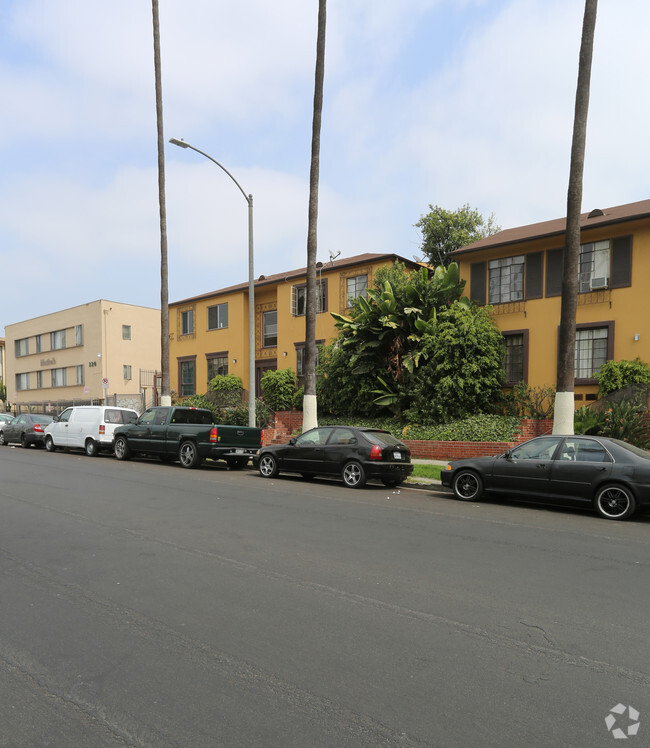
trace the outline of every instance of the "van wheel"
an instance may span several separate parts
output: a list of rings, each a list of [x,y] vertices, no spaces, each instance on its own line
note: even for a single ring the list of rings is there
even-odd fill
[[[118,436],[115,441],[114,450],[115,455],[118,460],[128,460],[131,456],[131,452],[128,443],[127,439],[123,436]]]
[[[85,445],[85,454],[90,457],[94,457],[98,455],[99,451],[99,446],[97,442],[92,439],[87,439]]]
[[[183,468],[194,468],[198,466],[201,461],[196,444],[189,440],[182,443],[179,450],[179,460]]]
[[[45,447],[48,452],[54,452],[56,449],[56,447],[51,436],[49,434],[45,439]]]

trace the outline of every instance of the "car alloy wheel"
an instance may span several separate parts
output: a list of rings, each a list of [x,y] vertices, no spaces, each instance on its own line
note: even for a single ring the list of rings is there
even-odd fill
[[[276,458],[270,454],[264,454],[259,461],[259,472],[262,477],[269,478],[275,477],[279,472]]]
[[[475,472],[468,470],[461,470],[455,477],[453,481],[453,489],[454,493],[458,499],[466,501],[472,501],[478,499],[481,495],[483,491],[483,485],[480,477]]]
[[[4,432],[0,432],[0,446],[5,446],[7,445],[7,441],[6,443]]]
[[[353,461],[349,461],[344,466],[342,470],[342,476],[344,484],[348,487],[353,488],[360,488],[364,486],[366,481],[365,471],[360,463]]]
[[[128,460],[130,456],[130,451],[127,439],[122,436],[118,436],[115,442],[114,449],[115,456],[119,460]]]
[[[182,443],[179,450],[179,460],[183,468],[195,468],[201,462],[197,447],[193,442],[188,440]]]
[[[603,487],[598,491],[595,502],[597,510],[602,517],[606,519],[617,520],[623,520],[629,518],[634,512],[636,508],[636,503],[634,497],[628,488],[621,485],[610,484]]]

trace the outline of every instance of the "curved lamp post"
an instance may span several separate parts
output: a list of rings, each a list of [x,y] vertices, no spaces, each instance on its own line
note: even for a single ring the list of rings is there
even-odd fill
[[[220,163],[208,154],[180,139],[171,138],[169,142],[183,148],[189,148],[199,153],[220,167],[234,182],[244,197],[248,205],[248,251],[249,281],[248,285],[249,299],[249,358],[248,376],[249,400],[249,413],[248,422],[249,426],[255,426],[255,325],[254,284],[254,258],[253,235],[253,195],[246,193],[231,173]]]

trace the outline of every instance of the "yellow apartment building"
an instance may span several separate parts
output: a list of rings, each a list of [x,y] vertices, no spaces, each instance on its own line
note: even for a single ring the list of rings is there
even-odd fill
[[[558,340],[566,219],[562,218],[503,231],[453,252],[451,257],[459,263],[461,277],[467,281],[466,294],[479,303],[493,305],[496,322],[506,340],[505,370],[508,383],[513,384],[522,380],[533,386],[555,385],[558,353]],[[650,274],[650,200],[582,213],[575,363],[575,397],[577,405],[596,398],[597,386],[594,373],[606,360],[626,360],[638,357],[650,364],[650,296],[646,287]]]
[[[248,380],[248,283],[236,285],[169,304],[170,346],[170,383],[172,390],[183,396],[208,392],[208,382],[217,374],[234,374],[240,377],[245,387]],[[268,370],[292,368],[300,378],[302,374],[305,338],[306,267],[268,276],[261,275],[255,282],[255,362],[257,395],[261,377]],[[316,326],[317,343],[324,344],[337,336],[331,312],[346,313],[355,297],[365,295],[367,287],[372,287],[376,269],[401,261],[411,270],[420,266],[416,263],[394,254],[362,254],[353,257],[317,264],[317,282],[320,294]]]
[[[111,395],[130,396],[134,408],[141,394],[141,371],[151,372],[160,369],[160,310],[104,300],[100,300],[5,326],[7,399],[18,409],[38,403],[57,410],[57,403],[100,401]]]

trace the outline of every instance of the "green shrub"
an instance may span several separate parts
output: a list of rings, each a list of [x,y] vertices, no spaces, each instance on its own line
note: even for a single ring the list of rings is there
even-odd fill
[[[650,383],[650,367],[638,357],[632,360],[615,361],[611,360],[602,365],[594,375],[599,385],[599,395],[603,397],[630,384],[639,384]]]
[[[620,439],[641,448],[646,449],[650,446],[649,427],[646,408],[624,401],[619,403],[612,404],[611,408],[604,412],[604,421],[601,432],[602,436]]]
[[[554,411],[555,388],[551,386],[540,386],[532,387],[524,382],[518,382],[503,398],[506,412],[523,418],[544,419],[552,418]]]
[[[287,368],[282,370],[268,371],[263,375],[260,384],[266,404],[274,411],[287,410],[291,408],[296,390],[296,376],[292,369]]]
[[[605,418],[605,414],[601,411],[589,406],[584,405],[574,412],[574,430],[576,434],[595,435],[601,434]]]

